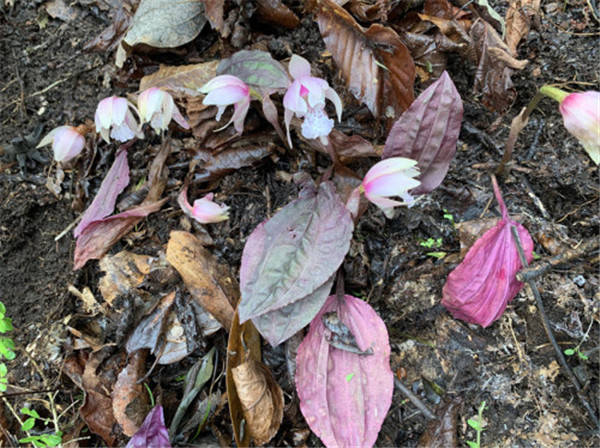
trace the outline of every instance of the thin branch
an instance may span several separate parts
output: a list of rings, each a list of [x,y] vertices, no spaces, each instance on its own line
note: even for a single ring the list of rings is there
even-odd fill
[[[402,383],[399,379],[395,377],[394,380],[394,384],[419,410],[427,419],[433,420],[437,420],[438,418],[427,406],[427,405],[420,400],[417,396],[413,394],[411,390]]]
[[[535,298],[538,309],[542,319],[542,322],[548,338],[554,349],[557,358],[577,392],[577,396],[597,428],[600,429],[600,422],[593,409],[583,395],[581,386],[567,362],[553,334],[548,317],[545,311],[541,296],[534,279],[527,280],[527,283],[531,289]],[[525,256],[518,232],[515,226],[511,226],[511,230],[518,252],[521,263],[524,267],[528,267],[528,263]]]

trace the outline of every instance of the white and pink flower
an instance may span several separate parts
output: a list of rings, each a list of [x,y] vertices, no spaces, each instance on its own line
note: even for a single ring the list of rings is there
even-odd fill
[[[600,92],[594,91],[588,91],[581,93],[572,93],[566,96],[560,104],[559,108],[563,118],[565,128],[574,136],[577,138],[597,166],[600,162]]]
[[[38,148],[52,143],[52,147],[55,161],[60,162],[66,162],[72,159],[81,153],[85,145],[85,137],[79,132],[77,128],[70,126],[59,126],[48,133],[40,142],[37,146]]]
[[[289,71],[294,80],[286,92],[283,101],[285,112],[284,118],[288,141],[291,147],[291,140],[289,130],[290,122],[294,115],[304,119],[301,130],[303,136],[312,139],[319,138],[324,145],[328,143],[327,137],[333,128],[334,121],[328,117],[324,109],[326,98],[334,104],[339,122],[341,120],[342,108],[341,99],[324,79],[311,76],[311,68],[308,61],[297,55],[293,55],[289,64]]]
[[[110,130],[110,137],[121,142],[126,142],[136,137],[143,138],[139,123],[132,113],[133,110],[137,111],[134,106],[129,103],[127,99],[115,96],[111,96],[100,101],[97,107],[95,115],[95,120],[96,130],[108,144],[110,143],[109,132]]]
[[[187,186],[182,189],[182,190],[178,197],[178,203],[184,212],[184,213],[202,224],[216,223],[229,219],[228,213],[229,207],[224,205],[219,205],[213,201],[214,193],[210,193],[200,199],[195,200],[193,206],[191,206],[187,199]]]
[[[383,160],[371,167],[365,176],[359,189],[364,193],[366,198],[380,208],[388,218],[393,217],[393,208],[397,206],[410,206],[414,203],[414,199],[409,193],[410,190],[420,185],[419,181],[415,179],[420,173],[416,161],[408,158],[398,157],[392,157]],[[400,202],[388,198],[395,196],[402,198],[404,202]]]
[[[214,105],[218,107],[218,112],[215,120],[219,121],[226,108],[230,105],[234,105],[234,112],[229,122],[219,129],[223,129],[228,126],[233,122],[234,127],[240,135],[243,131],[244,121],[248,111],[251,99],[250,91],[250,87],[237,77],[230,75],[221,75],[214,78],[210,81],[200,88],[200,92],[206,94],[206,96],[203,101],[203,105]]]
[[[138,109],[142,123],[149,123],[156,133],[160,133],[168,128],[169,124],[172,119],[180,126],[185,129],[190,129],[189,125],[176,106],[172,97],[169,93],[156,87],[152,87],[141,92],[138,98]]]

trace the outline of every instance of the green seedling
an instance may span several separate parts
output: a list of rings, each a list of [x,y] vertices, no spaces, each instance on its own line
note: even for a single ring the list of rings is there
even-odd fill
[[[37,448],[41,448],[52,447],[60,445],[62,441],[62,432],[59,431],[55,433],[50,433],[33,435],[19,439],[19,442],[23,444],[32,444]],[[36,421],[40,421],[46,426],[51,423],[51,419],[42,418],[35,409],[23,408],[19,412],[29,417],[21,424],[21,430],[26,432],[32,429],[35,425]]]
[[[439,238],[435,239],[430,237],[426,240],[421,240],[419,243],[420,246],[427,248],[437,248],[441,247],[442,243],[442,238]]]
[[[485,407],[486,402],[482,401],[478,410],[478,415],[474,418],[467,420],[467,424],[476,431],[476,441],[466,441],[467,445],[471,448],[481,448],[481,434],[485,428],[486,425],[483,419],[483,414]]]
[[[433,257],[437,259],[441,259],[445,257],[448,254],[445,252],[441,251],[437,251],[435,252],[429,252],[425,254],[432,257]]]
[[[455,222],[453,215],[446,209],[443,209],[444,215],[443,213],[443,218],[449,220],[451,223],[454,228]]]
[[[582,352],[580,351],[579,346],[574,347],[576,348],[572,348],[566,349],[564,350],[564,354],[568,356],[572,356],[576,354],[580,359],[585,361],[589,359],[589,357]]]
[[[16,355],[14,351],[15,345],[11,338],[4,336],[0,336],[0,359],[3,357],[8,360],[14,359]],[[0,301],[0,333],[4,334],[13,330],[12,321],[11,319],[5,316],[6,310],[5,305]],[[8,372],[8,368],[4,363],[0,363],[0,392],[6,391],[8,382],[7,376]]]
[[[532,255],[534,260],[537,260],[541,259],[541,256],[534,251],[532,251]]]

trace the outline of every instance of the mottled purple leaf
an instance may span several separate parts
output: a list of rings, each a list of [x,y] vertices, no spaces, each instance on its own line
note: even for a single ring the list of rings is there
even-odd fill
[[[104,218],[113,212],[118,195],[126,188],[129,183],[129,168],[127,160],[127,151],[122,149],[118,152],[112,165],[101,184],[96,196],[89,207],[85,211],[80,222],[74,231],[74,236],[78,237],[82,232],[91,222]]]
[[[307,187],[300,193],[300,197],[283,208],[270,219],[259,225],[249,237],[244,249],[240,271],[241,302],[238,309],[241,323],[251,318],[260,332],[274,345],[288,338],[312,319],[329,292],[325,285],[329,283],[349,248],[353,225],[349,212],[339,198],[331,182],[323,182],[317,191],[314,187]],[[296,302],[303,302],[293,307],[287,306]],[[267,318],[267,313],[278,311]],[[294,318],[289,318],[293,309]]]
[[[510,219],[495,178],[493,179],[494,192],[503,217],[496,225],[481,236],[468,251],[463,261],[450,273],[444,286],[442,303],[455,318],[487,327],[501,316],[508,304],[524,285],[516,279],[516,274],[522,267],[515,242],[511,233],[511,226],[516,226],[528,263],[533,259],[533,241],[527,230],[520,224]]]
[[[451,161],[456,151],[456,145],[459,135],[463,113],[463,106],[461,98],[448,74],[444,71],[440,78],[423,92],[400,117],[394,124],[386,141],[382,158],[397,157],[404,157],[417,160],[421,174],[420,179],[422,185],[410,191],[413,194],[424,194],[430,192],[440,185],[448,170]]]
[[[85,228],[77,239],[74,255],[74,271],[83,267],[88,260],[101,258],[110,248],[116,242],[123,236],[134,226],[146,216],[160,209],[167,199],[144,204],[116,215],[92,222]]]
[[[252,87],[257,87],[263,89],[285,89],[290,85],[290,80],[286,70],[281,63],[273,59],[269,52],[254,50],[240,50],[229,58],[222,61],[217,68],[217,75],[229,74],[237,77]]]
[[[158,405],[153,408],[148,414],[139,430],[135,433],[128,443],[126,448],[172,448],[169,439],[168,432],[165,426],[163,411],[162,406]]]
[[[369,447],[373,445],[391,404],[393,392],[393,374],[390,368],[390,348],[386,326],[370,305],[360,299],[347,295],[341,300],[334,295],[328,298],[322,309],[313,320],[306,336],[298,349],[297,358],[296,387],[300,401],[300,408],[312,431],[329,447]],[[334,347],[330,342],[332,333],[323,323],[323,314],[335,311],[339,319],[352,334],[360,351],[373,354],[360,354]]]

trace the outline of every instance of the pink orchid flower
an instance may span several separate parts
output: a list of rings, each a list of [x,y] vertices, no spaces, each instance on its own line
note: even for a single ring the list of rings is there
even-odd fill
[[[408,158],[398,157],[391,157],[383,160],[371,167],[365,176],[359,189],[363,192],[368,200],[380,208],[388,218],[393,218],[393,207],[405,205],[410,207],[414,202],[414,198],[407,192],[420,185],[419,181],[415,179],[420,173],[416,161]],[[390,196],[398,196],[402,198],[404,202],[388,199]]]
[[[210,193],[200,199],[195,200],[193,207],[190,204],[187,199],[187,186],[182,189],[182,190],[178,197],[178,203],[182,209],[186,214],[202,224],[216,223],[229,219],[228,213],[229,207],[213,202],[214,193]]]
[[[66,162],[77,156],[83,149],[85,145],[85,137],[79,132],[77,128],[70,126],[59,126],[48,133],[40,142],[37,146],[38,148],[52,143],[52,147],[54,155],[54,160],[58,162]]]
[[[294,80],[284,95],[283,103],[285,110],[284,118],[288,141],[291,147],[291,139],[289,129],[290,122],[294,114],[300,118],[305,117],[301,128],[302,136],[312,139],[319,138],[324,145],[328,143],[327,137],[333,128],[334,121],[328,117],[324,110],[325,104],[325,99],[329,99],[335,106],[338,120],[341,121],[342,105],[340,98],[324,79],[311,76],[311,67],[307,60],[297,55],[293,55],[289,64],[289,70]]]
[[[554,87],[548,86],[543,86],[540,90],[540,92],[554,99],[560,103],[559,109],[562,115],[565,128],[574,136],[578,139],[588,154],[597,165],[600,163],[600,92],[596,91],[589,91],[581,93],[569,93]]]
[[[190,129],[189,125],[176,106],[172,97],[169,93],[156,87],[152,87],[143,91],[138,98],[138,109],[140,114],[140,118],[143,123],[149,122],[154,131],[158,133],[167,129],[169,124],[172,119],[184,129]]]
[[[124,98],[113,96],[104,99],[100,101],[96,109],[95,118],[96,131],[100,133],[103,139],[110,144],[109,135],[109,130],[111,137],[121,142],[125,142],[134,138],[134,137],[143,138],[143,134],[137,121],[132,112],[132,109],[137,112],[136,108]]]
[[[200,92],[206,94],[206,96],[203,101],[203,105],[214,105],[218,107],[218,112],[215,120],[219,121],[226,108],[230,105],[234,105],[234,112],[229,122],[219,129],[224,129],[233,122],[234,127],[240,135],[243,131],[244,121],[248,111],[251,99],[250,92],[250,87],[237,77],[230,75],[221,75],[214,78],[210,81],[200,88]]]

